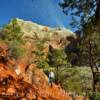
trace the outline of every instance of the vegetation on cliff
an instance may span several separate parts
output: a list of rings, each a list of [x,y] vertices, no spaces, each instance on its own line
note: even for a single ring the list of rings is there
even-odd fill
[[[72,93],[73,94],[79,94],[83,95],[85,92],[87,95],[87,91],[92,91],[92,75],[90,70],[89,67],[83,67],[82,69],[82,66],[89,66],[87,62],[85,61],[89,61],[83,57],[90,57],[88,56],[89,52],[84,53],[84,50],[89,50],[88,41],[90,38],[85,38],[84,36],[84,40],[78,40],[77,36],[73,33],[66,29],[60,28],[50,28],[46,26],[43,26],[33,23],[19,19],[13,19],[9,24],[5,25],[1,31],[0,32],[0,43],[6,43],[10,48],[10,56],[18,62],[16,63],[20,62],[20,66],[18,66],[14,69],[21,70],[17,73],[20,73],[22,78],[24,75],[24,81],[27,81],[28,83],[35,84],[37,87],[37,82],[39,87],[40,85],[41,87],[41,83],[38,83],[39,81],[43,82],[42,77],[44,74],[39,75],[37,72],[39,71],[35,68],[36,67],[44,71],[47,76],[52,68],[55,74],[55,82],[67,91]],[[99,50],[98,42],[99,41],[94,41],[94,37],[97,40],[98,36],[93,35],[91,38],[91,43],[97,44],[91,46],[97,46],[97,48],[95,48],[95,54],[98,54]],[[48,80],[46,77],[46,79],[44,83],[46,85],[48,84]],[[97,56],[95,55],[97,60],[99,60],[99,55]],[[30,66],[32,63],[35,67]],[[81,41],[80,42],[80,43],[77,42]],[[99,63],[100,62],[96,63],[99,64]]]

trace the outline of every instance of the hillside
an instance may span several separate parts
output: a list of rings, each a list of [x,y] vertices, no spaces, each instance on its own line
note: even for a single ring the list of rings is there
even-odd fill
[[[27,100],[45,100],[43,99],[48,100],[71,100],[71,97],[66,93],[65,92],[65,91],[61,89],[61,88],[54,84],[53,87],[50,87],[48,83],[47,76],[40,70],[33,65],[29,65],[29,69],[28,70],[25,74],[25,72],[18,75],[16,72],[16,67],[15,67],[16,62],[15,62],[6,55],[10,52],[7,52],[7,47],[6,49],[4,45],[1,45],[0,48],[1,52],[0,53],[0,99],[3,100],[24,100],[22,99]],[[27,76],[27,72],[29,72],[30,68],[32,68],[33,72],[34,75],[33,75],[32,79],[33,83],[31,83],[29,77],[28,77]],[[5,55],[4,53],[5,51]],[[28,79],[27,81],[27,77]]]
[[[67,40],[67,37],[73,37],[74,40],[76,37],[76,35],[70,31],[66,29],[62,28],[50,28],[46,26],[38,25],[38,24],[27,21],[25,21],[21,19],[13,19],[11,22],[6,25],[5,26],[5,27],[0,30],[0,77],[0,99],[9,99],[9,98],[13,100],[13,99],[38,100],[64,100],[71,100],[71,98],[59,85],[53,84],[53,88],[52,86],[51,88],[48,82],[48,77],[43,71],[42,67],[40,68],[41,65],[45,67],[47,66],[47,62],[46,60],[51,49],[58,49],[56,50],[64,49],[70,42],[71,41]],[[51,68],[48,63],[48,65],[47,69]]]
[[[16,18],[16,19],[11,20],[3,29],[0,33],[1,33],[1,40],[9,45],[12,49],[11,51],[14,57],[18,57],[18,62],[21,61],[24,65],[25,66],[31,63],[33,63],[38,67],[42,66],[38,64],[42,63],[47,63],[48,55],[51,51],[51,49],[58,50],[64,50],[67,45],[76,40],[76,34],[64,28],[52,28],[45,26],[40,25],[35,23],[33,23],[29,21],[25,21],[21,19]],[[21,68],[22,71],[26,70],[24,69],[26,68]],[[45,66],[44,64],[43,66]]]

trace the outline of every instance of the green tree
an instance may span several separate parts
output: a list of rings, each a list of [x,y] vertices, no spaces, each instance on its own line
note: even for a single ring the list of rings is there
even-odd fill
[[[48,59],[48,61],[49,65],[53,67],[55,70],[55,79],[56,83],[60,83],[63,87],[64,80],[61,79],[64,79],[66,75],[66,71],[67,67],[70,67],[71,66],[69,62],[67,60],[67,56],[63,49],[55,49],[51,48],[53,49],[49,52]]]
[[[22,48],[22,46],[24,43],[24,42],[21,37],[22,37],[22,33],[20,28],[17,22],[17,19],[13,19],[10,23],[4,26],[2,30],[3,30],[2,33],[1,40],[2,40],[9,45],[12,55],[12,56],[16,58],[16,59],[23,54],[25,50]]]
[[[77,26],[77,27],[79,31],[79,26],[81,30],[84,28],[85,24],[91,21],[93,23],[95,23],[95,27],[98,29],[96,30],[100,32],[99,25],[100,27],[100,0],[62,0],[65,1],[61,3],[61,1],[59,4],[62,8],[64,13],[67,14],[67,13],[71,13],[72,17],[72,21],[73,20],[71,24],[71,25],[75,27]],[[78,21],[77,19],[78,16]],[[80,17],[80,21],[79,19]]]
[[[32,51],[32,55],[34,59],[31,61],[36,64],[38,68],[43,69],[45,71],[49,70],[49,66],[50,67],[47,62],[48,58],[47,57],[47,52],[45,50],[46,46],[45,48],[45,42],[47,41],[38,39],[32,43],[36,45],[34,46],[35,50]],[[47,48],[48,48],[48,47],[47,46]]]
[[[20,42],[22,42],[21,36],[22,36],[21,30],[17,22],[17,19],[13,19],[9,24],[5,25],[3,29],[4,29],[5,35],[5,39],[9,40],[7,41],[11,41],[18,40]]]
[[[99,29],[100,25],[100,0],[62,0],[64,1],[63,3],[59,3],[59,5],[63,8],[63,12],[66,14],[70,12],[68,11],[71,11],[72,19],[72,23],[70,24],[74,27],[76,27],[77,25],[78,30],[82,31],[83,33],[83,35],[79,44],[80,52],[79,51],[80,55],[80,61],[79,61],[81,65],[89,66],[91,68],[93,76],[93,91],[95,91],[95,72],[98,72],[99,69],[98,68],[100,59],[100,55],[99,50],[100,52],[100,45],[99,47],[100,41],[100,37],[99,32],[100,34],[100,27]],[[78,16],[78,21],[77,19]]]
[[[84,31],[88,32],[87,33],[86,37],[85,35],[80,44],[80,57],[81,55],[80,60],[81,64],[85,65],[90,67],[92,72],[93,78],[93,90],[94,92],[96,88],[95,87],[96,84],[95,79],[96,81],[95,77],[95,73],[98,72],[99,72],[100,58],[100,45],[99,47],[100,41],[100,35],[96,32],[93,31],[94,27],[93,29],[92,25],[88,24],[90,25],[87,25],[87,28],[86,26]]]

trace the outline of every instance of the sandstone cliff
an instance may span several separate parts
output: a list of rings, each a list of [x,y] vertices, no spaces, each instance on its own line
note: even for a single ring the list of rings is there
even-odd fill
[[[16,38],[15,32],[14,28],[16,28],[16,24],[20,27],[21,30],[19,34],[21,34],[21,38],[24,42],[24,46],[22,43],[20,47],[25,48],[26,50],[25,54],[20,57],[20,58],[16,60],[12,58],[10,58],[9,53],[9,46],[1,43],[0,46],[0,99],[3,100],[72,100],[70,96],[59,86],[58,86],[55,84],[53,84],[53,88],[52,86],[51,88],[48,82],[48,78],[42,70],[38,68],[37,62],[41,59],[40,58],[41,53],[43,54],[41,58],[43,60],[45,60],[50,49],[50,47],[54,48],[55,49],[63,49],[69,44],[76,39],[76,35],[72,32],[64,28],[52,28],[27,21],[25,21],[21,19],[16,19],[16,23],[13,23],[13,21],[12,21],[8,24],[9,26],[7,30],[2,33],[2,37],[7,37],[3,35],[7,34],[6,35],[10,34],[15,35],[7,41],[8,45],[10,41],[11,45],[14,41],[13,38],[16,39],[17,42],[20,42]],[[19,48],[19,44],[17,47]],[[38,54],[36,53],[40,53],[40,55]]]
[[[39,69],[37,68],[33,65],[32,64],[27,67],[29,67],[27,71],[18,75],[17,74],[14,67],[15,67],[16,63],[16,62],[12,60],[14,59],[10,59],[7,55],[9,53],[7,48],[4,47],[6,46],[1,45],[0,48],[0,100],[72,100],[70,96],[62,89],[61,88],[61,87],[54,84],[53,83],[53,87],[50,87],[49,85],[47,76]],[[31,78],[26,75],[30,75],[34,76],[30,79],[28,78]],[[33,73],[29,73],[30,71],[28,70],[33,70]],[[24,75],[21,75],[22,74]]]

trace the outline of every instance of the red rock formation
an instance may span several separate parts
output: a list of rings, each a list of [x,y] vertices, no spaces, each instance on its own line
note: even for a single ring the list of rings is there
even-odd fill
[[[39,69],[37,68],[33,65],[29,65],[26,71],[21,71],[24,73],[19,73],[21,74],[17,75],[14,67],[16,64],[16,62],[12,60],[8,57],[8,59],[6,59],[8,52],[9,51],[5,50],[5,46],[3,49],[2,46],[0,46],[0,51],[1,49],[0,54],[0,100],[72,100],[70,96],[69,97],[67,93],[65,93],[65,91],[58,86],[54,84],[53,83],[53,87],[50,87],[49,85],[47,76]],[[22,65],[24,64],[21,65],[23,66],[20,65],[21,67],[25,67],[25,68],[27,67]],[[32,72],[33,70],[32,76],[29,75],[31,75],[30,72]],[[29,78],[33,80],[31,81],[28,79],[26,78]]]

